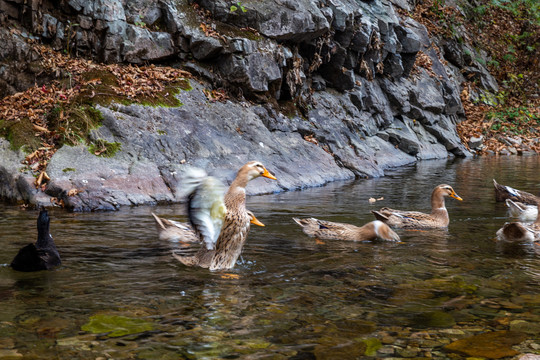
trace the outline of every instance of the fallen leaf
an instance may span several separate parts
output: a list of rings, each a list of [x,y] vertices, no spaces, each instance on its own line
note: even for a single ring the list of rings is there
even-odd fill
[[[225,273],[226,274],[222,274],[221,277],[223,279],[239,279],[240,277],[241,276],[237,274]]]
[[[34,124],[33,127],[38,131],[47,133],[51,132],[48,129],[38,125]]]
[[[71,197],[72,196],[74,196],[83,191],[75,188],[73,188],[68,191],[67,195]]]

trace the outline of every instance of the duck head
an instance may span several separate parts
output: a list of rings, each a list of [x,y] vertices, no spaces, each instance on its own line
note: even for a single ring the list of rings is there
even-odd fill
[[[433,195],[438,194],[438,195],[442,195],[444,197],[448,196],[458,200],[460,201],[464,200],[459,196],[457,194],[451,186],[446,184],[441,184],[435,188]]]
[[[239,173],[245,173],[247,177],[248,181],[249,181],[261,176],[274,180],[278,180],[273,174],[269,172],[261,162],[257,161],[250,161],[242,167],[239,171]]]

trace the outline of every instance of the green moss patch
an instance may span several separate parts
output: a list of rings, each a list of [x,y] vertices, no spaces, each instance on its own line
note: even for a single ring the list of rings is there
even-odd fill
[[[35,151],[37,149],[41,146],[41,139],[35,136],[36,132],[31,122],[28,119],[24,118],[23,119],[10,121],[0,119],[0,135],[9,141],[13,150],[17,150],[23,146],[25,146],[25,150],[29,152]]]
[[[102,139],[99,139],[92,142],[88,147],[89,152],[97,156],[108,157],[113,157],[121,148],[121,143],[117,142],[112,142],[112,143]]]
[[[100,314],[91,316],[89,322],[82,326],[81,330],[96,334],[101,334],[105,333],[109,337],[117,337],[141,333],[146,331],[150,331],[154,329],[153,323],[142,319],[126,317],[125,316],[113,315]]]

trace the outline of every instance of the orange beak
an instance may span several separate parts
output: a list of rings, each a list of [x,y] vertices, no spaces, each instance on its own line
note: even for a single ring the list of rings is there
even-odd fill
[[[278,179],[265,168],[264,172],[260,175],[262,176],[273,180],[277,180]]]
[[[456,191],[452,191],[452,192],[449,196],[456,199],[460,201],[463,201],[463,199],[454,192]]]
[[[264,227],[265,225],[261,222],[253,215],[250,221],[252,225],[253,224],[259,226]]]

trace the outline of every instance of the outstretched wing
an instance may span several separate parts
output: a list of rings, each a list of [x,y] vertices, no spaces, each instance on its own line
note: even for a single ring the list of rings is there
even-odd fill
[[[186,172],[184,179],[184,189],[188,198],[188,216],[191,224],[194,230],[204,243],[206,248],[210,250],[214,249],[221,230],[226,213],[226,207],[224,201],[225,187],[220,181],[213,177],[207,176],[201,169],[193,169]]]

